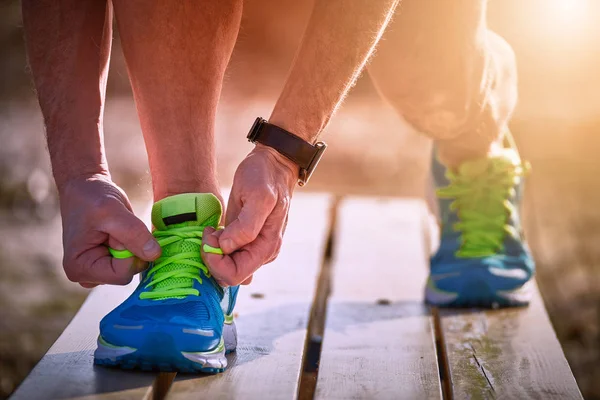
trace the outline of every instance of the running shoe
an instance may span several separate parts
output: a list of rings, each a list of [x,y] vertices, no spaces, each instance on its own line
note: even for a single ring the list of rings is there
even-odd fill
[[[455,171],[447,170],[434,159],[433,173],[436,184],[441,216],[441,236],[439,249],[431,259],[431,272],[425,288],[426,303],[442,307],[479,307],[492,308],[528,305],[531,298],[535,265],[524,239],[519,216],[519,207],[524,176],[528,169],[527,165],[522,163],[515,148],[507,148],[501,155],[467,161],[460,165]]]
[[[227,365],[226,353],[235,350],[237,337],[233,316],[233,309],[239,287],[223,288],[212,278],[200,255],[203,231],[206,226],[217,227],[221,218],[222,207],[218,199],[212,194],[182,194],[166,198],[154,204],[152,211],[153,234],[161,245],[162,254],[141,276],[141,282],[131,296],[101,320],[97,349],[94,354],[95,364],[131,369],[191,372],[216,373],[224,371]],[[111,250],[114,257],[132,257],[128,251]],[[219,253],[221,251],[205,245],[205,252]]]

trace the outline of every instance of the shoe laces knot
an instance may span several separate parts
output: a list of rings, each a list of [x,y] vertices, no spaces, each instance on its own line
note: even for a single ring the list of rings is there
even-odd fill
[[[508,235],[516,238],[520,233],[508,222],[510,217],[515,213],[515,206],[510,202],[516,195],[515,187],[519,184],[520,180],[530,169],[529,165],[503,158],[492,158],[465,163],[455,172],[448,169],[446,176],[449,181],[449,185],[437,190],[438,198],[453,199],[449,209],[457,214],[459,222],[453,224],[453,230],[461,233],[460,246],[456,253],[457,258],[472,258],[490,256],[495,254],[504,249],[504,238]]]
[[[194,282],[203,283],[202,277],[211,278],[211,274],[202,259],[200,251],[202,242],[204,227],[200,226],[186,226],[164,230],[157,230],[152,233],[156,238],[163,251],[161,256],[151,264],[145,279],[147,291],[140,293],[139,298],[146,299],[161,300],[171,298],[184,298],[188,296],[200,296],[200,291],[194,287]],[[204,245],[205,252],[219,254],[223,254],[220,249]]]

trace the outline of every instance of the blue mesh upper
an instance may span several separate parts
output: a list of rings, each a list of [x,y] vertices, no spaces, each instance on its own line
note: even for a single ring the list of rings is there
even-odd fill
[[[204,303],[195,301],[178,304],[158,304],[151,306],[141,306],[135,305],[125,309],[121,312],[121,316],[128,319],[140,321],[146,320],[157,321],[170,321],[175,316],[187,318],[192,323],[194,320],[198,322],[208,321],[210,317],[207,307]]]

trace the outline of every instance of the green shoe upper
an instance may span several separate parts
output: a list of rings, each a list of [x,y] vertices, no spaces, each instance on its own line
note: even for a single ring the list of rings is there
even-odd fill
[[[511,216],[516,216],[517,211],[511,200],[516,197],[515,187],[519,184],[527,168],[522,165],[515,153],[509,153],[504,156],[479,159],[465,162],[454,172],[450,170],[446,170],[446,177],[449,182],[447,186],[437,189],[437,196],[441,199],[452,199],[448,209],[456,216],[447,215],[445,223],[450,225],[452,230],[461,234],[460,246],[455,255],[461,258],[472,258],[490,256],[503,251],[506,235],[516,238],[520,238],[520,233],[514,223],[510,221]]]
[[[218,199],[213,194],[182,194],[169,197],[155,203],[152,209],[152,222],[155,228],[154,235],[158,240],[162,250],[161,256],[147,273],[148,279],[146,287],[152,289],[140,294],[140,299],[155,299],[180,298],[191,295],[198,295],[199,291],[194,286],[194,281],[202,283],[203,276],[208,280],[211,275],[201,258],[200,253],[204,228],[208,226],[217,228],[222,214],[222,208]]]
[[[155,229],[153,233],[162,249],[162,253],[160,257],[144,275],[145,289],[151,289],[140,293],[140,299],[152,299],[161,300],[171,298],[183,298],[190,295],[198,295],[199,291],[194,286],[194,280],[202,285],[202,276],[210,280],[210,274],[200,255],[204,228],[208,226],[217,228],[222,214],[222,207],[220,201],[211,193],[198,194],[190,193],[172,196],[159,201],[154,204],[152,210],[152,222]],[[109,249],[112,255],[117,258],[124,258],[133,257],[132,253],[126,250]],[[223,254],[220,249],[205,245],[203,251],[216,254]]]

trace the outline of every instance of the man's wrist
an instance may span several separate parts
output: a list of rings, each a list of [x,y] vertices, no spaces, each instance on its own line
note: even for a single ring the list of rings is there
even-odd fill
[[[252,152],[256,154],[265,154],[273,158],[283,167],[286,172],[289,172],[292,177],[296,180],[298,179],[300,168],[297,164],[271,147],[264,145],[260,143],[256,143],[254,150]]]
[[[300,118],[296,115],[282,111],[276,108],[273,112],[269,119],[269,123],[277,126],[287,131],[292,133],[307,142],[313,144],[317,138],[322,129],[322,125],[320,122],[307,119]]]
[[[73,168],[69,171],[65,171],[53,169],[54,179],[59,193],[63,193],[72,183],[90,180],[104,180],[111,181],[111,176],[107,168],[97,167],[98,168],[89,167],[87,168]]]

